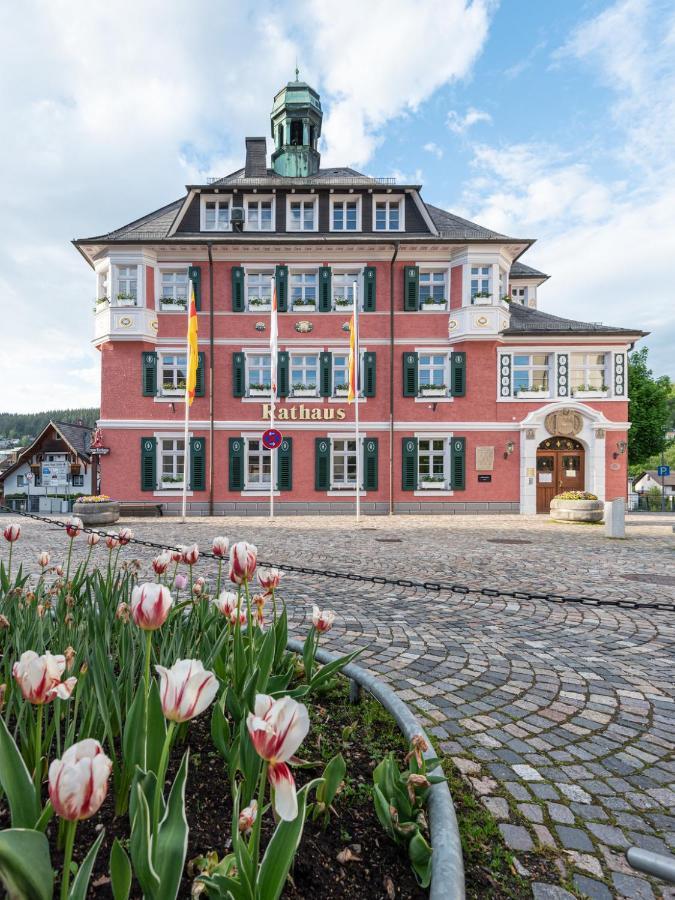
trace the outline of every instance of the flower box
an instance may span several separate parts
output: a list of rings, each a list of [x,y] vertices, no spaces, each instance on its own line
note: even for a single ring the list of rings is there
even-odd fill
[[[306,304],[302,303],[298,304],[297,302],[293,304],[293,311],[302,312],[316,312],[316,303]]]
[[[295,397],[316,397],[317,393],[315,388],[303,387],[305,388],[296,388],[294,387],[291,394]]]
[[[249,396],[254,397],[265,397],[270,395],[271,391],[271,387],[249,387]]]
[[[475,295],[473,298],[473,303],[476,305],[492,305],[493,301],[491,296],[483,296]]]
[[[248,306],[250,312],[262,312],[271,311],[271,301],[266,299],[262,300],[257,298],[253,298],[249,300]]]
[[[572,396],[582,399],[599,399],[608,397],[608,390],[593,390],[573,389]]]
[[[422,301],[421,306],[421,310],[429,310],[444,311],[446,308],[446,302],[444,299],[442,302],[426,301]]]
[[[422,490],[441,490],[445,488],[445,481],[427,481],[423,480],[419,482],[418,488]]]
[[[133,307],[137,306],[137,299],[134,297],[120,297],[118,296],[115,301],[115,305],[119,307]]]
[[[334,389],[335,395],[340,396],[347,396],[349,392],[349,385],[337,385]]]
[[[420,387],[420,396],[425,397],[443,397],[447,395],[447,388],[445,385],[429,387]]]
[[[171,298],[160,298],[160,311],[185,312],[187,309],[187,300],[178,300]]]
[[[545,391],[519,390],[515,395],[516,399],[549,399],[551,393],[547,390]]]

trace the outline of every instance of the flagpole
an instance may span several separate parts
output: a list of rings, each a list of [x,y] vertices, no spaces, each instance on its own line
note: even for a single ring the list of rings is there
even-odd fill
[[[275,290],[275,280],[273,276],[270,280],[271,293],[270,298],[271,303],[270,322],[270,371],[271,381],[270,404],[270,430],[275,428],[275,405],[277,388],[276,379],[277,318]],[[275,474],[275,451],[270,448],[270,510],[269,515],[270,519],[274,519],[274,496]]]
[[[359,443],[359,414],[360,392],[359,380],[360,372],[360,349],[359,340],[357,284],[354,280],[353,285],[354,319],[355,332],[354,365],[355,377],[354,381],[355,397],[355,434],[356,456],[356,523],[359,524],[360,518],[360,494],[361,472],[361,455]]]
[[[187,288],[187,298],[186,309],[187,313],[186,346],[185,386],[184,403],[185,407],[184,422],[184,451],[181,523],[185,523],[186,519],[187,495],[188,472],[189,416],[189,402],[188,379],[190,360],[189,329],[190,321],[191,285],[191,281],[188,277]]]

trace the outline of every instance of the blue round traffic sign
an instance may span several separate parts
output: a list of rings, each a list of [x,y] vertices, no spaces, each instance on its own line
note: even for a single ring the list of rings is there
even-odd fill
[[[278,448],[282,442],[283,438],[281,432],[276,429],[267,429],[262,436],[262,441],[263,445],[266,449],[273,450]]]

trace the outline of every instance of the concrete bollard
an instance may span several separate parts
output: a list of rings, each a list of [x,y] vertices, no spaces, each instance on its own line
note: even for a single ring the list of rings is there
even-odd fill
[[[605,535],[610,538],[625,538],[625,501],[622,497],[617,499],[605,502],[604,509]]]

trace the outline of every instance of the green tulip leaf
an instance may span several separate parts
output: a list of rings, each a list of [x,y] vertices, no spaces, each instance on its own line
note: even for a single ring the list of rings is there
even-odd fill
[[[159,824],[156,845],[153,849],[153,856],[161,888],[161,900],[175,900],[178,894],[186,856],[189,830],[185,810],[185,788],[188,769],[189,749],[183,757],[166,805],[166,810]]]
[[[134,872],[144,894],[149,898],[158,898],[158,893],[160,886],[160,879],[153,865],[152,856],[151,816],[149,806],[141,784],[137,783],[134,786],[134,807],[135,813],[132,818],[130,849]]]
[[[3,718],[0,717],[0,783],[5,792],[10,809],[12,828],[33,828],[39,817],[41,812],[39,801],[30,774],[22,756]]]
[[[93,844],[79,868],[69,893],[69,900],[86,900],[87,891],[93,868],[100,847],[106,831],[102,830],[94,844]]]
[[[320,779],[316,779],[303,787],[297,794],[298,808],[298,813],[295,819],[289,822],[282,820],[278,824],[265,852],[259,871],[257,885],[260,897],[266,900],[278,900],[282,892],[291,866],[301,839],[305,821],[307,799],[309,791],[320,783]]]
[[[130,892],[132,880],[132,869],[130,861],[127,854],[117,838],[115,838],[111,851],[109,868],[111,880],[111,884],[114,900],[128,900]]]
[[[45,835],[31,829],[14,828],[0,831],[0,879],[6,890],[10,900],[51,900],[53,892],[53,883],[54,877],[50,859],[49,844]]]
[[[431,880],[431,869],[432,849],[418,829],[410,841],[408,846],[408,850],[411,863],[417,879],[422,887],[428,887]]]

